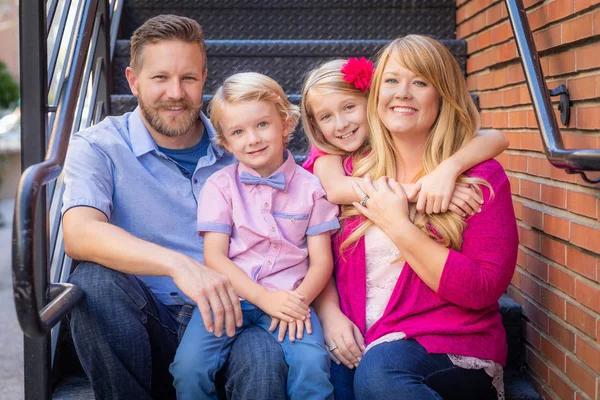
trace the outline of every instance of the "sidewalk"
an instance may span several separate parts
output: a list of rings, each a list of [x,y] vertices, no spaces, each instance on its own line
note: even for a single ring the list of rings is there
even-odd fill
[[[0,230],[0,358],[0,400],[23,400],[23,343],[22,334],[16,316],[13,299],[11,268],[11,248],[14,199],[0,200],[0,213],[3,217],[5,224]]]

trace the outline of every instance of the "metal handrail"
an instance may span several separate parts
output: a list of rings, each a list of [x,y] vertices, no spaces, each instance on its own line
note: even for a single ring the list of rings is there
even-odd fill
[[[543,73],[524,5],[522,0],[505,0],[511,24],[531,99],[541,135],[545,153],[550,163],[555,167],[565,169],[568,174],[580,174],[587,183],[600,183],[600,179],[594,180],[587,177],[584,171],[600,171],[600,150],[594,149],[577,149],[573,150],[565,149]]]
[[[44,186],[57,178],[62,170],[75,115],[79,92],[85,71],[84,67],[90,47],[94,22],[98,11],[100,0],[83,1],[83,9],[75,48],[72,54],[74,58],[70,63],[68,77],[65,87],[57,106],[55,123],[51,133],[44,161],[30,166],[23,172],[19,185],[15,207],[15,214],[13,230],[13,288],[18,320],[25,335],[31,337],[47,335],[55,324],[61,320],[77,303],[83,294],[79,288],[71,284],[61,283],[48,285],[46,297],[51,301],[39,311],[40,300],[35,290],[40,281],[40,274],[47,274],[46,265],[48,260],[43,260],[37,269],[34,260],[34,235],[37,218],[36,212],[39,196]],[[108,13],[104,16],[107,27],[109,20]]]

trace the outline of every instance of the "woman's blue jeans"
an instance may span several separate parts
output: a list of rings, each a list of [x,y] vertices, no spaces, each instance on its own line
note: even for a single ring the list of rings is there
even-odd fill
[[[400,400],[474,400],[495,399],[496,391],[492,385],[492,378],[483,370],[470,370],[455,366],[446,354],[429,354],[415,339],[407,339],[376,345],[365,354],[356,369],[352,369],[332,363],[331,370],[331,380],[334,386],[335,400],[385,400],[389,399]]]
[[[81,263],[68,280],[84,290],[84,299],[71,313],[69,320],[76,350],[97,399],[131,400],[176,398],[168,368],[174,357],[181,336],[191,316],[191,306],[166,306],[158,301],[147,287],[138,278],[92,263]],[[272,399],[285,398],[288,370],[281,347],[268,332],[260,328],[250,328],[234,342],[224,373],[226,394],[229,399]]]

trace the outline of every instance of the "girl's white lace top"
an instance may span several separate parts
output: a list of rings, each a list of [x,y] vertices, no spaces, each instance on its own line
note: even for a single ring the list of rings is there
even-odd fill
[[[373,225],[366,233],[365,238],[367,287],[366,294],[366,320],[368,329],[382,316],[385,310],[404,265],[404,261],[400,260],[401,254],[394,244],[385,233]],[[491,360],[483,360],[473,357],[448,354],[451,362],[458,367],[468,369],[484,369],[487,374],[493,378],[493,384],[497,391],[499,400],[504,400],[503,369],[501,365]],[[384,336],[374,341],[367,346],[365,353],[375,346],[381,343],[404,339],[406,335],[402,332],[395,332]]]

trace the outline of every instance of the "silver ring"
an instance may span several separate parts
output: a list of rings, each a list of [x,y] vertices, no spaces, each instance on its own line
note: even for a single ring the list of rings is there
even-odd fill
[[[336,350],[338,346],[336,345],[332,345],[334,346],[328,347],[329,352],[330,351],[331,352],[335,350],[335,348]]]
[[[364,207],[366,207],[366,203],[369,199],[369,196],[365,194],[365,196],[360,200],[359,204]]]

